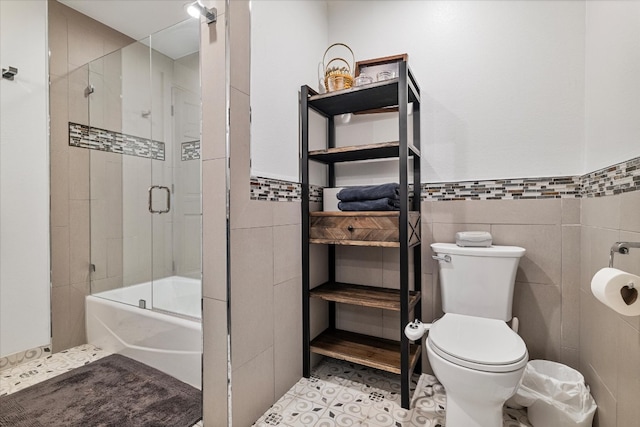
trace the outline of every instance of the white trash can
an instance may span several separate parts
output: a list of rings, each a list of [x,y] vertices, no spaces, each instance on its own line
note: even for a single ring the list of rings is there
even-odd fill
[[[588,388],[584,382],[584,377],[577,371],[563,364],[545,360],[533,360],[528,363],[522,378],[520,385],[515,394],[508,403],[528,407],[528,419],[534,427],[591,427],[594,414],[597,406]]]

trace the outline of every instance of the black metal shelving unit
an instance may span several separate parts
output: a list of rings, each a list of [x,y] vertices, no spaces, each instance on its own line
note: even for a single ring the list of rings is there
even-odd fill
[[[300,113],[302,140],[301,166],[302,182],[303,361],[303,376],[309,377],[311,369],[310,357],[312,352],[358,363],[396,373],[401,376],[401,401],[403,408],[410,408],[410,378],[414,369],[420,369],[420,343],[411,344],[402,331],[410,319],[411,309],[415,317],[420,318],[421,278],[421,254],[419,216],[420,208],[420,90],[406,61],[398,61],[398,78],[368,85],[320,95],[306,85],[301,87]],[[328,282],[311,290],[309,270],[310,220],[309,191],[309,161],[316,161],[328,165],[328,187],[336,187],[335,163],[384,158],[399,158],[398,181],[400,185],[399,238],[398,242],[400,267],[400,289],[396,291],[335,282],[335,245],[328,245]],[[386,107],[397,107],[399,138],[395,142],[336,148],[334,117],[346,113],[365,112]],[[400,311],[399,331],[402,338],[399,342],[337,330],[335,321],[336,303],[352,304]],[[329,328],[314,339],[310,336],[310,297],[321,298],[329,302]],[[315,111],[327,119],[327,149],[309,152],[309,110]],[[409,252],[413,249],[414,289],[410,292],[409,273]],[[409,103],[413,107],[413,139],[409,144]],[[416,222],[410,222],[410,211],[418,213]],[[411,172],[414,184],[410,195],[409,182]],[[409,171],[409,160],[412,156],[414,166]],[[368,246],[360,242],[357,246]]]

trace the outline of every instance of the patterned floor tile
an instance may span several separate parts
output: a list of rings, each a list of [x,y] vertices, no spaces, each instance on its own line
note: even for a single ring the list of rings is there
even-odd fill
[[[314,376],[301,382],[299,387],[293,389],[296,396],[308,401],[328,407],[333,401],[342,387],[341,385],[320,379]]]
[[[314,376],[320,379],[331,382],[335,384],[344,385],[355,375],[357,375],[360,369],[357,365],[340,361],[340,363],[322,364],[314,370]]]
[[[337,360],[327,358],[314,369],[310,378],[303,378],[295,385],[253,425],[259,427],[387,427],[445,427],[446,394],[443,386],[431,375],[414,375],[411,380],[412,398],[411,409],[407,410],[401,407],[399,377],[388,373]],[[505,408],[503,415],[504,422],[503,427],[531,427],[524,411]]]
[[[409,419],[395,419],[391,409],[388,408],[384,409],[379,409],[375,408],[370,411],[366,420],[362,424],[363,427],[398,427],[408,425],[407,421],[411,422],[409,417]]]
[[[338,411],[345,413],[364,420],[367,416],[369,412],[373,407],[373,401],[369,399],[369,395],[366,394],[348,387],[343,387],[339,392],[329,408]]]
[[[99,348],[89,344],[86,344],[66,350],[38,359],[17,365],[12,368],[4,370],[0,375],[0,395],[11,394],[32,385],[61,374],[99,359],[108,355],[109,353]]]
[[[424,412],[418,409],[414,409],[411,421],[409,425],[413,427],[413,426],[436,427],[445,427],[445,418],[444,414],[439,415],[434,412]]]
[[[363,418],[358,417],[351,414],[344,413],[333,409],[328,409],[324,414],[320,420],[316,423],[314,427],[319,427],[358,426],[362,424]]]
[[[297,396],[282,412],[282,421],[285,425],[295,427],[302,427],[315,426],[327,409],[327,406],[316,402],[312,402]]]

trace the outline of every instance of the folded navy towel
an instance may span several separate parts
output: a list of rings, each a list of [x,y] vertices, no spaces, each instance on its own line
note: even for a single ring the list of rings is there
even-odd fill
[[[374,200],[367,200],[344,202],[338,202],[338,208],[342,211],[392,211],[399,210],[400,206],[400,201],[389,198],[381,198]]]
[[[386,198],[397,200],[399,197],[399,185],[396,183],[386,183],[388,184],[362,186],[348,187],[344,188],[337,194],[337,198],[343,202],[347,202],[367,200],[376,200]]]

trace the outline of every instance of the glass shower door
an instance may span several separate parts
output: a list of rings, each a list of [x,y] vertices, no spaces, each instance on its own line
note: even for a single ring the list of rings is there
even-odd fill
[[[91,211],[91,293],[127,304],[189,317],[200,317],[201,279],[201,211],[200,122],[199,27],[197,20],[187,20],[90,63],[88,91],[90,124],[87,131],[94,146],[90,147]],[[193,40],[193,45],[176,47],[175,39]]]
[[[194,318],[201,316],[201,207],[200,122],[199,27],[197,20],[187,20],[151,36],[152,137],[160,144],[164,145],[165,161],[152,161],[152,209],[153,249],[154,309]],[[171,48],[177,38],[186,42],[179,50]]]
[[[126,304],[148,308],[153,306],[152,282],[153,278],[153,233],[151,216],[148,209],[148,190],[152,183],[152,163],[158,155],[152,140],[151,115],[151,81],[149,70],[151,65],[148,40],[142,40],[90,63],[88,95],[89,101],[90,137],[96,142],[90,151],[91,206],[91,293]]]

